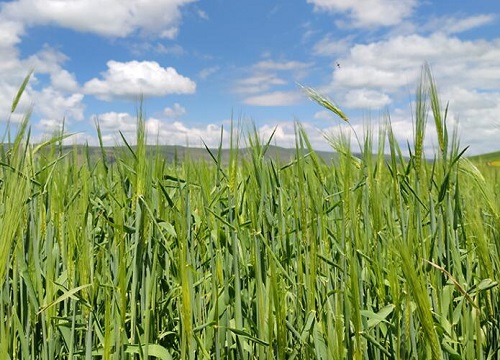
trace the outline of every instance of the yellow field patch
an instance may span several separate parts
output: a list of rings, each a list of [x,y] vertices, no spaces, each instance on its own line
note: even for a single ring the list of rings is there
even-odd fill
[[[486,164],[490,166],[500,167],[500,160],[495,160],[494,161],[490,161]]]

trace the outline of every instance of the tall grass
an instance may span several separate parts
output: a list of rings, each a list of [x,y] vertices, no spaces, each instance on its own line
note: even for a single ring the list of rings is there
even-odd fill
[[[230,160],[222,163],[221,149],[209,150],[212,163],[191,160],[169,163],[159,155],[148,155],[143,119],[138,115],[137,145],[116,149],[116,162],[77,149],[62,151],[58,138],[36,147],[30,144],[27,117],[11,145],[0,148],[0,276],[0,352],[12,358],[62,359],[66,358],[141,359],[426,359],[490,359],[499,357],[499,298],[497,276],[500,265],[500,234],[498,174],[496,168],[479,169],[465,158],[457,138],[447,132],[446,119],[428,67],[424,69],[416,100],[414,148],[406,159],[394,137],[388,114],[376,148],[370,131],[360,140],[360,154],[353,153],[347,136],[330,139],[340,158],[328,164],[316,155],[300,123],[296,127],[296,151],[293,159],[270,158],[267,154],[272,138],[261,140],[255,133],[244,139],[233,130]],[[439,147],[433,162],[424,158],[423,143],[429,108],[438,130]],[[308,90],[311,98],[350,122],[337,106],[316,92]],[[252,148],[247,156],[239,152],[241,140]]]

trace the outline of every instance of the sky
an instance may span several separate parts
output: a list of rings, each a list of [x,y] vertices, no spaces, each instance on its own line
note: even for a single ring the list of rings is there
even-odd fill
[[[96,125],[98,121],[105,145],[120,145],[120,132],[134,144],[138,114],[141,108],[150,143],[197,146],[218,146],[222,128],[225,147],[232,125],[242,131],[257,130],[261,139],[266,142],[274,131],[272,143],[284,147],[294,147],[296,121],[301,123],[314,147],[319,150],[331,150],[335,138],[354,129],[360,138],[368,128],[377,141],[378,128],[390,116],[393,131],[403,149],[412,144],[416,88],[420,82],[423,64],[428,64],[438,87],[443,110],[448,103],[448,129],[457,129],[462,149],[468,145],[467,155],[500,151],[500,2],[491,0],[464,1],[454,0],[208,0],[0,0],[0,133],[5,135],[7,127],[14,128],[31,108],[32,141],[40,141],[62,130],[73,135],[65,142],[98,144]],[[299,85],[312,87],[335,102],[349,118],[349,125],[308,99]],[[429,114],[425,150],[426,156],[432,156],[437,145],[432,115]],[[11,114],[12,102],[24,78],[32,69],[33,74],[15,113]]]

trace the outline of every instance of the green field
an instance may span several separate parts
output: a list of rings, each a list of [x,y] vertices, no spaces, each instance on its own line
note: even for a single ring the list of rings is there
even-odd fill
[[[378,359],[497,359],[500,355],[500,302],[498,284],[500,265],[500,192],[497,169],[465,158],[456,138],[449,135],[430,72],[425,72],[417,93],[415,132],[410,157],[404,157],[393,135],[388,117],[376,149],[370,133],[353,145],[344,136],[329,140],[339,157],[328,160],[314,152],[301,125],[297,123],[295,155],[283,159],[278,151],[269,156],[271,138],[262,140],[252,133],[245,137],[249,147],[242,153],[236,133],[224,160],[222,149],[206,150],[206,159],[167,159],[161,152],[146,146],[143,120],[138,118],[137,146],[117,148],[111,157],[106,148],[65,148],[57,137],[41,145],[30,145],[27,118],[8,147],[0,147],[0,352],[13,359]],[[426,108],[433,112],[439,144],[434,161],[423,159]],[[343,112],[309,88],[309,97],[334,112]],[[355,156],[351,151],[352,145],[361,149]]]
[[[496,167],[500,167],[500,151],[496,152],[485,154],[474,156],[470,158],[474,162],[484,166]]]

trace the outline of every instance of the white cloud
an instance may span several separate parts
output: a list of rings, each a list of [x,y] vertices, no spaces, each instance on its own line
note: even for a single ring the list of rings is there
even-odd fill
[[[316,43],[313,48],[313,51],[315,55],[329,56],[341,54],[345,53],[349,48],[352,41],[352,37],[346,37],[338,39],[334,39],[331,34],[329,34]]]
[[[122,130],[126,132],[135,132],[137,127],[137,117],[131,115],[123,112],[119,113],[113,112],[109,112],[100,115],[97,117],[100,125],[104,130]]]
[[[29,69],[33,69],[34,73],[25,89],[16,111],[17,116],[11,117],[11,121],[19,121],[25,113],[32,109],[34,114],[41,117],[40,129],[55,130],[65,118],[67,123],[82,120],[84,108],[83,103],[83,94],[79,91],[79,87],[74,75],[63,69],[62,65],[67,59],[65,55],[47,46],[26,59],[20,59],[16,46],[12,46],[7,52],[1,54],[5,56],[0,67],[0,121],[8,119],[12,102],[24,78],[28,74]],[[46,84],[40,80],[45,73],[49,75],[50,83]],[[38,89],[41,85],[44,88]],[[5,66],[6,62],[10,66]]]
[[[293,105],[302,100],[303,100],[302,94],[296,91],[276,91],[272,92],[266,93],[259,95],[251,96],[244,99],[244,103],[249,105],[260,106],[284,106]]]
[[[334,13],[346,13],[351,20],[353,26],[360,27],[392,26],[398,24],[411,15],[417,4],[416,0],[307,0],[307,2],[314,5],[315,10],[320,11],[326,11]]]
[[[145,127],[147,135],[147,142],[150,144],[191,146],[196,147],[204,147],[204,143],[211,148],[218,147],[221,139],[222,124],[227,124],[232,120],[221,120],[219,124],[210,123],[188,124],[179,120],[172,121],[165,117],[150,117],[145,120]],[[99,120],[103,140],[105,145],[114,145],[122,142],[121,137],[117,131],[121,131],[129,144],[135,144],[136,139],[137,117],[125,112],[110,112],[92,116]],[[272,144],[285,147],[295,147],[295,124],[291,121],[277,121],[273,123],[262,124],[257,126],[257,135],[266,142],[275,129]],[[312,143],[320,149],[325,150],[331,149],[326,142],[322,131],[306,122],[302,124]],[[243,123],[242,128],[233,127],[234,134],[241,137],[240,146],[247,146],[247,131],[253,131],[253,126],[245,127]],[[230,144],[229,126],[225,126],[223,133],[223,147],[227,148]],[[86,141],[96,143],[90,136],[82,136],[78,139],[79,143]]]
[[[338,60],[341,64],[341,68],[334,67],[330,83],[325,86],[323,92],[333,98],[343,110],[351,108],[371,109],[390,108],[391,114],[399,109],[407,115],[399,117],[401,124],[406,123],[407,129],[412,129],[411,121],[412,115],[407,104],[409,99],[414,97],[415,90],[420,80],[422,66],[425,62],[429,63],[441,97],[443,108],[449,100],[449,113],[450,129],[457,123],[463,145],[471,145],[468,155],[493,150],[492,146],[500,136],[500,121],[498,117],[500,110],[500,91],[498,87],[500,80],[500,39],[489,40],[463,40],[440,31],[427,36],[414,34],[393,36],[380,41],[364,44],[356,44]],[[432,147],[432,132],[430,129],[427,146]],[[403,142],[405,133],[401,131],[398,139]],[[350,118],[355,123],[360,122],[355,118]],[[428,125],[433,126],[431,116]],[[466,26],[458,24],[463,30]],[[402,130],[405,125],[398,125]]]
[[[306,73],[311,64],[297,61],[281,61],[265,60],[256,63],[249,69],[250,75],[237,81],[235,89],[236,92],[244,94],[254,94],[268,91],[274,87],[288,84],[291,79],[297,80],[302,78]],[[280,76],[277,74],[285,72],[289,74]],[[284,80],[285,76],[290,80]]]
[[[66,69],[62,69],[59,71],[51,74],[51,82],[53,87],[59,90],[66,92],[74,92],[78,91],[79,87],[74,74],[70,73]]]
[[[271,141],[272,144],[284,147],[294,147],[296,142],[295,141],[296,137],[295,124],[292,122],[280,122],[276,124],[265,124],[261,126],[257,129],[258,134],[263,143],[267,143],[272,135],[273,137]]]
[[[468,89],[458,86],[452,86],[442,91],[441,96],[443,103],[449,102],[449,114],[450,122],[459,124],[460,138],[463,145],[471,145],[470,153],[480,153],[489,152],[497,149],[487,148],[492,144],[497,144],[500,137],[500,99],[500,91],[481,91],[472,89]]]
[[[54,49],[46,45],[40,51],[30,56],[30,57],[23,61],[24,67],[33,69],[35,74],[49,74],[52,87],[63,92],[78,92],[79,86],[74,75],[63,68],[64,63],[68,60],[67,56],[61,52]]]
[[[321,131],[323,135],[327,140],[330,148],[320,148],[323,150],[336,150],[336,146],[344,147],[346,139],[351,146],[351,150],[355,153],[363,152],[364,141],[367,137],[371,139],[373,152],[377,152],[380,141],[380,135],[384,134],[384,154],[390,153],[390,148],[387,141],[387,132],[388,128],[384,118],[380,118],[375,121],[353,124],[347,124],[343,122],[325,128]],[[408,147],[408,143],[412,148],[414,145],[414,128],[408,118],[410,115],[399,110],[391,114],[391,123],[389,125],[398,145],[405,156],[409,156]],[[435,146],[437,142],[436,132],[433,123],[429,122],[427,126],[423,144],[424,154],[427,157],[432,157],[435,153]]]
[[[218,145],[220,140],[221,129],[220,125],[210,124],[198,127],[194,126],[189,126],[179,121],[169,122],[154,118],[151,118],[146,121],[145,125],[148,133],[148,138],[150,142],[155,142],[158,140],[167,145],[175,145],[203,147],[203,142],[210,147],[214,147]],[[225,134],[226,145],[229,134]]]
[[[180,121],[171,121],[150,117],[145,120],[145,127],[147,134],[147,140],[149,144],[154,144],[158,142],[161,145],[175,145],[203,147],[203,140],[210,147],[217,146],[220,140],[221,127],[219,125],[211,124],[200,126],[193,126],[187,125]],[[107,145],[114,145],[122,142],[121,137],[118,132],[120,130],[130,144],[135,144],[136,140],[137,118],[126,112],[109,112],[92,116],[98,119],[102,134],[103,142]],[[224,134],[224,144],[228,144],[229,134]]]
[[[150,117],[145,120],[145,126],[148,144],[192,146],[197,147],[204,147],[204,143],[211,148],[218,147],[221,140],[221,134],[222,126],[218,124],[189,124],[179,121],[169,121],[163,118]],[[118,130],[122,132],[129,144],[136,144],[136,128],[137,122],[135,117],[127,113],[110,112],[95,116],[99,119],[104,145],[113,145],[122,143]],[[283,147],[295,147],[295,123],[290,121],[279,121],[274,124],[263,124],[257,127],[257,135],[266,142],[273,132],[275,132],[271,143]],[[302,123],[303,127],[306,131],[312,143],[320,149],[325,150],[331,150],[325,139],[322,131],[307,123]],[[224,148],[228,148],[230,144],[230,137],[229,128],[224,127],[222,142]],[[236,135],[242,136],[240,146],[248,146],[246,135],[236,127],[232,129]],[[87,136],[83,136],[76,140],[80,143],[86,141],[95,143],[94,138]],[[227,123],[228,119],[219,123]]]
[[[74,120],[81,121],[84,117],[84,106],[82,101],[84,97],[84,94],[78,93],[64,94],[58,90],[50,86],[48,86],[39,91],[32,91],[32,97],[35,99],[34,108],[35,113],[41,114],[44,119],[61,121],[66,118],[70,123]]]
[[[405,68],[385,69],[381,68],[375,64],[371,64],[363,62],[358,64],[350,63],[346,66],[346,61],[342,61],[342,67],[334,73],[334,83],[347,88],[356,88],[385,89],[388,91],[393,91],[409,84],[413,85],[418,77],[419,71],[419,66]]]
[[[0,13],[0,52],[1,56],[0,67],[0,75],[3,83],[10,83],[10,79],[14,78],[16,80],[23,77],[20,73],[22,69],[19,59],[19,51],[16,45],[21,42],[21,38],[24,33],[24,27],[22,23],[7,18]],[[26,75],[27,71],[26,69],[23,74]]]
[[[345,106],[352,108],[365,109],[379,109],[391,103],[391,98],[385,93],[373,90],[363,89],[355,89],[347,92],[345,99]]]
[[[50,119],[41,119],[36,125],[37,128],[41,130],[44,134],[48,134],[50,135],[61,131],[63,127],[63,122],[62,120]]]
[[[254,65],[254,69],[261,70],[270,70],[287,71],[291,71],[304,70],[306,69],[311,65],[306,63],[297,61],[285,61],[281,62],[270,60],[265,60],[259,62]]]
[[[93,119],[97,119],[97,121],[101,130],[104,135],[108,136],[108,139],[119,138],[118,130],[125,134],[131,136],[136,134],[137,124],[137,117],[133,116],[128,113],[124,112],[108,112],[101,114],[92,116]],[[112,135],[111,137],[108,135]]]
[[[500,65],[497,60],[500,56],[500,40],[494,40],[489,42],[484,40],[470,41],[461,40],[455,37],[449,37],[442,34],[434,34],[428,37],[417,35],[399,36],[368,44],[358,44],[353,46],[348,55],[341,59],[342,69],[336,69],[333,75],[334,85],[351,88],[367,87],[384,89],[389,91],[398,89],[409,85],[413,88],[418,80],[420,68],[424,62],[429,62],[440,85],[459,84],[463,86],[497,89],[500,78]]]
[[[178,27],[174,26],[163,30],[159,33],[161,38],[174,39],[176,38],[179,32],[179,31]]]
[[[250,74],[246,77],[238,80],[235,85],[234,91],[238,93],[246,96],[243,100],[244,104],[259,106],[282,106],[291,105],[301,100],[301,96],[298,92],[283,88],[292,81],[300,79],[304,77],[311,65],[310,63],[295,61],[285,61],[263,60],[255,64],[248,69]]]
[[[204,11],[200,9],[198,9],[197,13],[200,18],[204,20],[209,20],[209,18],[208,14]]]
[[[183,47],[177,44],[175,44],[171,46],[166,46],[163,44],[158,44],[153,50],[161,54],[173,55],[177,56],[181,56],[185,54],[185,51]]]
[[[139,97],[142,93],[143,97],[162,96],[169,94],[191,94],[195,92],[196,88],[195,82],[186,77],[179,75],[175,69],[171,67],[163,68],[157,62],[151,61],[141,61],[119,62],[111,60],[107,62],[108,70],[103,74],[103,80],[95,78],[84,84],[84,92],[95,96],[104,100],[110,100],[117,97],[120,98]]]
[[[214,67],[210,67],[202,69],[198,74],[199,77],[203,80],[207,79],[210,76],[214,74],[220,70],[220,67],[218,66],[212,66]]]
[[[24,92],[17,106],[16,113],[18,115],[11,116],[11,109],[13,101],[23,80],[21,75],[15,76],[3,77],[0,83],[0,122],[6,121],[9,117],[12,122],[17,122],[22,119],[22,115],[28,112],[32,107],[32,98],[30,94],[30,85],[28,84],[27,88]],[[3,75],[1,71],[0,75]]]
[[[11,115],[11,107],[14,99],[25,77],[29,73],[30,67],[25,65],[19,58],[19,52],[15,45],[16,42],[11,38],[0,44],[0,52],[2,55],[2,61],[0,61],[0,122],[7,121],[8,119],[12,122],[18,122],[22,120],[23,116],[31,110],[33,105],[32,88],[32,84],[37,82],[36,74],[31,75],[31,80],[27,85],[17,106],[16,113]],[[20,27],[5,27],[5,23],[0,22],[0,28],[5,30],[9,28],[13,31],[16,29],[22,31]],[[2,20],[0,15],[0,21]]]
[[[34,72],[22,96],[16,112],[23,115],[32,107],[34,115],[38,115],[42,117],[41,129],[56,129],[54,124],[61,123],[65,117],[67,122],[83,120],[83,95],[79,91],[79,87],[74,75],[63,69],[62,65],[68,59],[65,55],[45,45],[42,50],[25,59],[20,59],[16,47],[11,48],[12,52],[5,53],[5,57],[11,65],[6,68],[0,68],[0,115],[4,121],[5,115],[10,109],[12,101],[29,70],[33,68]],[[49,75],[50,83],[46,84],[38,79],[45,74]],[[44,86],[41,90],[36,89],[40,85]]]
[[[63,69],[62,65],[67,59],[65,55],[47,46],[43,47],[40,51],[25,59],[20,59],[19,52],[16,46],[18,40],[13,33],[11,38],[4,42],[0,41],[0,49],[3,57],[0,63],[0,121],[6,120],[11,108],[12,102],[18,91],[24,78],[32,68],[34,72],[26,87],[16,110],[17,115],[10,119],[14,122],[18,121],[32,108],[35,115],[40,115],[42,119],[41,128],[54,129],[54,124],[62,122],[65,117],[68,122],[83,119],[83,96],[78,90],[78,85],[73,74]],[[0,28],[7,27],[13,31],[17,31],[17,36],[21,35],[23,31],[22,27],[15,23],[0,23]],[[39,80],[45,74],[49,75],[50,83],[46,84]],[[35,89],[40,85],[45,86],[40,90]]]
[[[166,107],[163,112],[166,117],[167,115],[167,118],[178,118],[186,114],[186,109],[178,103],[174,103],[172,107]]]
[[[321,110],[314,113],[313,118],[317,120],[333,120],[335,117],[333,113],[331,111],[327,110]]]
[[[495,20],[495,16],[491,14],[482,14],[466,17],[461,18],[453,16],[449,16],[432,18],[423,27],[423,29],[435,32],[439,32],[447,34],[455,34],[463,32],[486,25],[491,24]]]
[[[171,44],[167,45],[162,42],[148,42],[141,38],[136,41],[129,37],[125,40],[119,42],[129,49],[130,53],[136,57],[142,57],[146,54],[153,54],[172,55],[178,57],[185,55],[187,52],[181,45],[177,44]]]
[[[55,25],[79,31],[89,32],[112,37],[125,37],[136,31],[152,34],[167,38],[176,37],[181,16],[179,8],[195,0],[143,0],[139,2],[134,0],[79,0],[65,1],[43,0],[19,0],[2,4],[2,12],[10,18],[19,20],[29,25]]]
[[[27,58],[25,61],[26,65],[27,65],[35,70],[35,72],[42,73],[53,73],[58,71],[61,69],[61,65],[68,60],[68,57],[64,54],[45,44],[41,50]]]
[[[239,80],[235,88],[236,92],[244,94],[253,94],[267,91],[274,86],[282,85],[286,85],[287,81],[281,78],[274,74],[263,73],[259,73],[243,79]]]
[[[457,33],[462,32],[488,24],[492,23],[496,16],[489,14],[487,15],[480,15],[468,17],[464,19],[450,23],[447,31],[450,33]],[[446,24],[445,27],[446,29]]]
[[[301,43],[304,44],[308,43],[311,38],[317,33],[320,31],[314,28],[312,22],[308,21],[306,22],[305,22],[300,25],[302,33],[301,39]]]
[[[9,19],[5,17],[0,13],[0,49],[11,48],[16,45],[21,41],[21,37],[24,33],[24,26],[20,21],[16,21]]]

